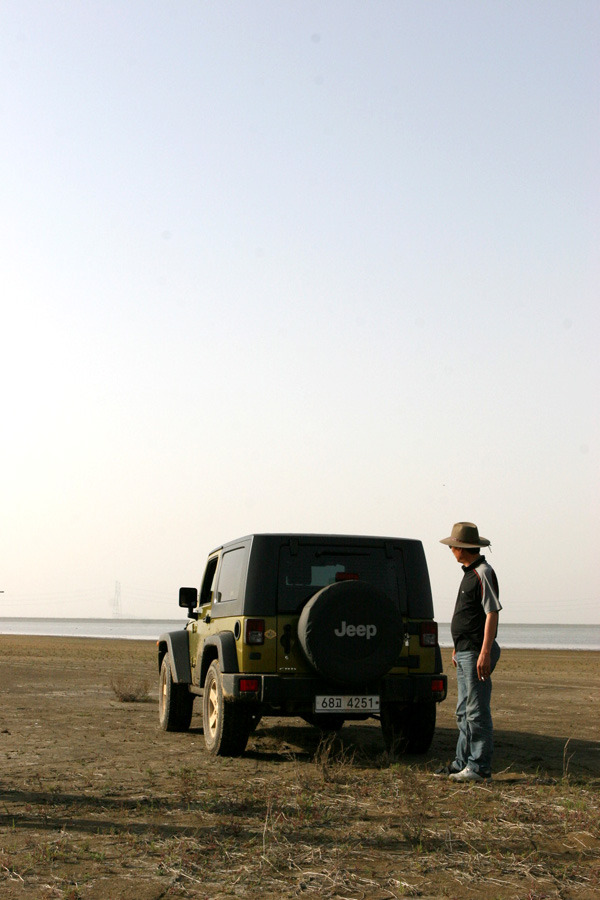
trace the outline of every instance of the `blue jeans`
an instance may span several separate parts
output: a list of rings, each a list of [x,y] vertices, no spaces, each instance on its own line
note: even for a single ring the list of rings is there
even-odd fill
[[[490,706],[491,702],[492,683],[490,677],[483,681],[479,680],[477,674],[477,661],[480,653],[476,651],[460,651],[455,654],[457,670],[457,680],[458,696],[456,712],[459,735],[456,750],[456,757],[452,766],[461,770],[466,766],[483,776],[490,776],[493,751],[493,726]],[[491,653],[491,671],[493,672],[500,656],[500,648],[494,640]]]

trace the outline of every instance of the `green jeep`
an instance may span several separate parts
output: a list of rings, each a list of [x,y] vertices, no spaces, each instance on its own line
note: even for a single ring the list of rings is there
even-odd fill
[[[179,605],[188,609],[189,620],[184,629],[161,635],[158,644],[160,726],[167,731],[186,731],[190,726],[194,696],[202,696],[204,738],[208,749],[214,755],[237,756],[244,752],[250,734],[263,716],[298,716],[324,731],[339,730],[345,721],[379,717],[385,744],[390,752],[423,753],[429,748],[435,731],[436,704],[446,698],[447,682],[442,666],[425,555],[420,541],[396,538],[299,534],[254,534],[223,545],[209,555],[199,594],[196,588],[180,588]]]

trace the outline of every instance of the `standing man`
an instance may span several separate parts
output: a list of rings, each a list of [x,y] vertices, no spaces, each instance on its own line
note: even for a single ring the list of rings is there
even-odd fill
[[[451,625],[454,648],[453,663],[457,670],[457,682],[458,696],[456,714],[459,732],[455,758],[451,764],[435,773],[445,775],[458,782],[480,782],[490,780],[493,749],[493,727],[490,707],[492,686],[491,675],[500,656],[500,649],[496,641],[500,605],[498,582],[494,571],[479,549],[490,545],[490,541],[479,536],[477,525],[469,522],[459,522],[453,526],[451,536],[440,541],[449,546],[455,558],[462,566],[464,575],[459,590]]]

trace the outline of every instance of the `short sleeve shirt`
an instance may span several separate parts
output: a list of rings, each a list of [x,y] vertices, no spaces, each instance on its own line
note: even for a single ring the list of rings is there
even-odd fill
[[[463,567],[464,574],[460,585],[451,625],[451,629],[455,650],[460,651],[468,650],[479,652],[483,643],[486,615],[491,612],[497,612],[502,608],[499,599],[499,590],[497,578],[493,569],[486,561],[484,556],[479,556],[469,567]]]

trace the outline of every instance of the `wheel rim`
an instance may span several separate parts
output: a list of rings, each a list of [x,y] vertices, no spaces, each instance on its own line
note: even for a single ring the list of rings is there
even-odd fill
[[[213,680],[210,685],[208,695],[208,701],[207,705],[208,719],[207,726],[211,737],[214,737],[216,731],[219,707],[219,694],[216,682]]]

